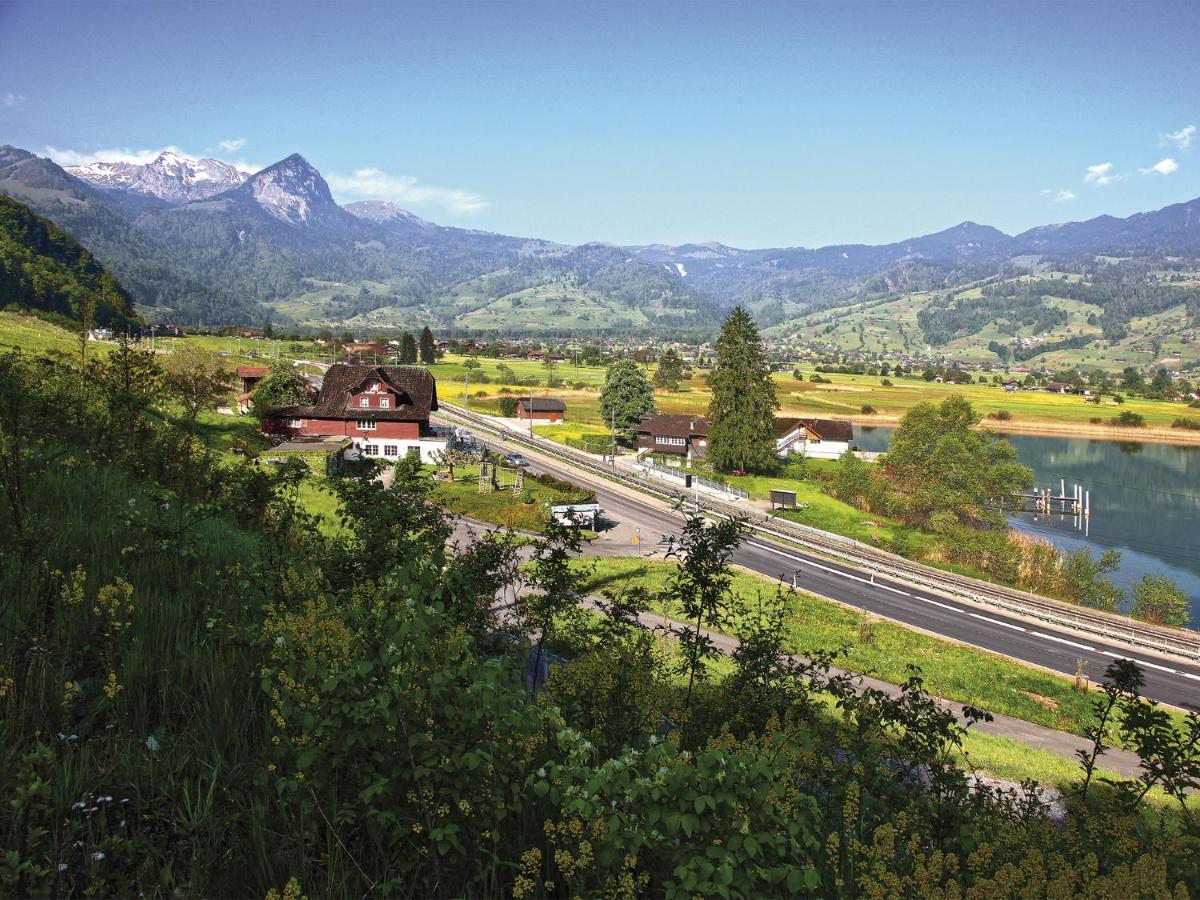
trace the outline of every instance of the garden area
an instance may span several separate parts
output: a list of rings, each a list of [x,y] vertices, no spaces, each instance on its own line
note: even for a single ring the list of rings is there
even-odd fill
[[[466,518],[517,530],[541,532],[549,520],[549,506],[576,503],[588,503],[596,501],[593,493],[547,475],[537,477],[525,472],[522,491],[518,493],[503,486],[512,483],[514,477],[508,469],[501,479],[502,488],[486,493],[479,493],[479,463],[454,466],[454,481],[439,479],[434,499],[449,511]]]

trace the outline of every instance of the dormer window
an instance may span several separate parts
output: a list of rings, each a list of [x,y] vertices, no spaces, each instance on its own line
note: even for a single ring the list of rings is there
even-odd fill
[[[380,398],[379,403],[380,408],[390,408],[390,398],[385,396]]]
[[[359,403],[361,407],[366,408],[370,406],[370,400],[366,397],[361,397]]]

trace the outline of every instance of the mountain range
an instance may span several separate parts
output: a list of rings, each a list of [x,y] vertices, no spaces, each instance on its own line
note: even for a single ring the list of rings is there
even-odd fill
[[[382,199],[338,205],[320,172],[296,153],[252,175],[222,161],[164,153],[146,165],[102,161],[66,169],[17,147],[0,147],[0,192],[22,201],[75,237],[126,284],[145,316],[203,324],[262,323],[378,329],[433,324],[443,328],[539,333],[658,330],[708,332],[731,304],[745,304],[767,326],[782,326],[802,316],[879,297],[953,288],[1020,272],[1083,271],[1102,258],[1157,260],[1200,258],[1200,199],[1137,215],[1042,226],[1014,236],[968,221],[939,232],[889,244],[743,249],[712,243],[620,247],[597,243],[573,247],[549,241],[439,226]]]

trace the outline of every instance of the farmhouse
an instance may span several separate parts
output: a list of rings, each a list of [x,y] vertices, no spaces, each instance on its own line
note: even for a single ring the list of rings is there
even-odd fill
[[[775,428],[777,453],[782,459],[793,453],[809,458],[822,459],[837,459],[850,447],[853,440],[853,426],[849,420],[802,418],[775,418]]]
[[[435,378],[424,368],[412,366],[380,366],[335,364],[326,372],[319,395],[312,404],[277,410],[264,420],[264,431],[293,438],[300,436],[333,436],[350,438],[354,447],[365,456],[394,459],[416,451],[424,462],[433,462],[435,453],[445,448],[445,441],[429,425],[430,412],[438,409]]]
[[[1072,392],[1072,386],[1066,383],[1055,381],[1051,381],[1045,386],[1044,390],[1047,392],[1062,394],[1066,394]]]
[[[682,414],[656,414],[644,417],[635,429],[637,447],[642,450],[685,455],[690,460],[705,456],[709,432],[709,423],[705,417]]]
[[[551,422],[562,422],[565,418],[565,404],[561,399],[532,397],[519,400],[517,404],[517,414],[519,419],[528,420],[532,418],[536,421]]]
[[[1002,382],[1002,387],[1004,391],[1010,393],[1019,391],[1021,385],[1019,381],[1015,380],[1007,380]]]

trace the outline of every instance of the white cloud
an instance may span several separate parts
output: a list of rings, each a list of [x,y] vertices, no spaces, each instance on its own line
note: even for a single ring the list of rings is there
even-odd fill
[[[1076,199],[1076,195],[1072,191],[1066,190],[1060,190],[1055,195],[1055,202],[1067,202]]]
[[[7,92],[0,96],[0,108],[11,109],[22,107],[25,103],[26,98],[25,95],[11,92]]]
[[[1164,142],[1169,142],[1174,143],[1179,149],[1184,150],[1189,149],[1197,135],[1197,126],[1193,125],[1189,125],[1174,132],[1168,133],[1164,135]]]
[[[231,139],[225,139],[218,142],[218,146],[226,153],[233,153],[243,148],[247,143],[247,139],[243,137]]]
[[[326,178],[334,191],[355,199],[384,199],[403,204],[430,204],[440,206],[454,213],[467,214],[480,212],[491,204],[479,194],[471,191],[421,184],[415,176],[391,176],[376,168],[363,168],[357,170],[350,176],[331,174]]]
[[[1164,158],[1151,167],[1143,168],[1139,170],[1143,175],[1167,175],[1177,171],[1179,167],[1177,162],[1171,158]]]
[[[1088,167],[1084,178],[1085,182],[1092,183],[1102,186],[1106,185],[1112,182],[1116,177],[1112,171],[1114,165],[1110,162],[1093,165]]]

